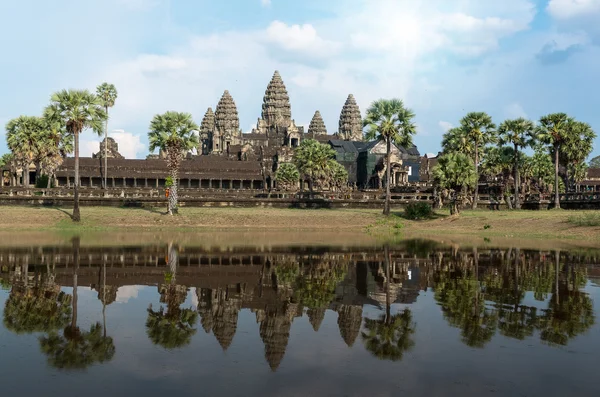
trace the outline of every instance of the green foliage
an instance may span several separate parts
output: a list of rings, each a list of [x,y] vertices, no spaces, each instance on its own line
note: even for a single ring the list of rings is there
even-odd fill
[[[483,230],[486,230],[491,229],[491,225],[487,224],[485,224],[483,228],[485,229]]]
[[[294,292],[296,300],[304,305],[308,308],[321,308],[326,307],[332,302],[335,297],[335,289],[339,283],[343,280],[346,275],[345,269],[327,264],[324,266],[311,268],[302,275],[297,278]]]
[[[500,147],[493,147],[486,149],[485,156],[481,164],[481,173],[489,178],[499,177],[503,179],[507,179],[512,170],[516,159],[514,148],[507,146]]]
[[[277,170],[275,174],[275,178],[279,186],[286,190],[292,189],[296,187],[300,177],[300,174],[296,166],[292,163],[284,163],[279,165]]]
[[[413,203],[409,203],[406,207],[404,211],[404,218],[412,220],[419,220],[428,219],[433,218],[434,212],[430,204],[426,202],[417,202]]]
[[[347,185],[348,179],[348,173],[344,166],[339,163],[334,159],[330,159],[328,166],[329,173],[328,178],[330,186],[340,189]]]
[[[499,143],[501,145],[512,145],[516,147],[517,151],[530,145],[535,135],[535,124],[530,120],[523,118],[517,118],[519,119],[506,120],[498,127]]]
[[[7,165],[11,162],[13,157],[12,153],[7,153],[0,156],[0,167],[3,167]]]
[[[109,108],[113,107],[116,101],[118,94],[116,89],[114,85],[105,82],[97,87],[96,94],[102,102],[102,107]]]
[[[45,109],[44,118],[49,122],[56,123],[65,128],[68,133],[76,135],[89,128],[99,135],[103,132],[103,123],[107,118],[101,99],[87,90],[63,90],[53,94],[51,98],[51,104]]]
[[[414,342],[412,336],[416,330],[416,324],[413,322],[411,310],[407,308],[398,314],[392,315],[385,314],[381,315],[379,319],[373,319],[365,318],[364,330],[361,334],[366,349],[377,358],[382,360],[399,361],[403,358],[403,354],[414,346]]]
[[[412,136],[416,134],[416,126],[413,120],[415,116],[414,112],[406,107],[401,100],[395,98],[390,100],[382,99],[373,102],[367,110],[363,125],[367,128],[366,137],[371,140],[376,139],[386,140],[390,138],[390,141],[407,148],[413,147]]]
[[[48,185],[48,179],[49,179],[48,175],[39,175],[38,177],[37,175],[35,186],[37,188],[46,188]]]
[[[174,184],[173,178],[171,176],[167,176],[165,179],[165,187],[169,188],[173,186]]]
[[[589,167],[592,168],[600,168],[600,156],[595,156],[597,157],[592,158],[589,163]],[[1,159],[0,162],[1,164]]]
[[[158,311],[152,310],[152,305],[147,309],[148,315],[146,323],[147,334],[152,343],[159,345],[167,349],[173,349],[183,347],[187,345],[191,342],[191,338],[196,332],[194,326],[197,320],[198,315],[196,311],[191,309],[181,309],[178,307],[171,307],[167,313],[162,305]]]
[[[471,158],[464,154],[460,153],[450,153],[442,156],[438,159],[438,163],[432,170],[432,174],[434,182],[439,188],[449,190],[451,196],[453,201],[453,205],[452,214],[459,211],[458,201],[463,198],[462,196],[466,191],[474,186],[476,182],[476,178],[475,167]]]
[[[161,149],[168,153],[173,150],[179,152],[178,155],[183,155],[185,151],[194,149],[198,144],[198,137],[192,132],[199,129],[194,122],[191,114],[173,111],[169,111],[163,114],[159,114],[155,115],[150,124],[148,136],[149,142],[149,150],[152,152],[157,149]]]
[[[319,143],[318,141],[311,139],[304,139],[294,153],[294,157],[293,161],[300,173],[310,180],[311,184],[311,188],[316,184],[326,183],[330,177],[330,169],[333,163],[329,161],[335,158],[335,151],[328,145]]]
[[[443,135],[441,144],[443,152],[447,154],[452,153],[461,153],[465,154],[474,159],[474,145],[468,137],[465,129],[461,127],[457,127],[449,130]]]
[[[49,335],[44,336],[39,339],[40,345],[42,352],[48,356],[48,364],[53,367],[58,369],[75,370],[82,370],[96,363],[103,363],[109,361],[114,357],[115,351],[115,347],[112,338],[103,336],[102,328],[101,324],[97,323],[91,326],[89,332],[70,332],[67,327],[62,335],[52,331]]]
[[[66,326],[69,322],[71,318],[71,295],[65,294],[64,292],[56,293],[49,291],[39,290],[21,293],[14,288],[6,302],[4,310],[4,326],[9,330],[18,334],[40,332],[49,332],[57,330]]]
[[[593,227],[600,226],[600,214],[590,212],[586,212],[581,214],[568,217],[568,222],[578,226],[589,226]]]

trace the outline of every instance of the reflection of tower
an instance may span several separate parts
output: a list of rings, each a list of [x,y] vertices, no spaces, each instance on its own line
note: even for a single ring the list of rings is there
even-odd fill
[[[352,347],[360,331],[362,323],[362,306],[348,305],[340,305],[338,312],[338,324],[341,336],[348,347]]]
[[[326,310],[325,308],[316,308],[314,309],[308,309],[307,314],[307,315],[312,326],[316,333],[319,329],[324,319]]]
[[[237,328],[238,314],[241,309],[242,301],[240,297],[236,295],[230,294],[229,289],[218,289],[214,290],[199,288],[197,291],[199,303],[198,311],[201,317],[201,323],[203,328],[207,333],[212,331],[223,350],[227,350],[231,344],[235,335]]]
[[[260,335],[265,347],[265,357],[271,369],[276,372],[284,356],[289,341],[289,337],[292,321],[297,310],[297,304],[286,303],[285,310],[271,309],[257,311],[257,319],[260,323]]]

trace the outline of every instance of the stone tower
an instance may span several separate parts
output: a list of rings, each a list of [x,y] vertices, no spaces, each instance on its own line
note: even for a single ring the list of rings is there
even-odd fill
[[[362,124],[361,113],[354,96],[350,93],[342,109],[339,122],[339,128],[338,133],[339,139],[350,141],[362,141],[363,139]]]
[[[291,124],[291,107],[287,90],[283,81],[278,71],[275,71],[271,80],[268,85],[263,99],[262,112],[261,118],[265,121],[268,127],[274,126],[287,127]]]
[[[215,129],[212,141],[212,153],[222,153],[227,150],[230,145],[236,145],[241,143],[241,135],[239,117],[236,105],[228,90],[225,90],[216,108],[215,115]]]
[[[198,154],[209,154],[211,150],[212,144],[212,139],[215,129],[215,115],[211,107],[209,107],[206,112],[204,116],[200,126],[199,137],[199,141]]]
[[[319,111],[317,110],[314,115],[311,121],[308,129],[308,133],[310,137],[314,137],[317,135],[326,135],[327,133],[326,127],[324,123],[323,119]]]
[[[120,159],[124,159],[124,156],[121,155],[118,150],[118,145],[114,139],[110,137],[101,141],[99,147],[99,152],[91,155],[94,158],[98,158],[103,159],[105,154],[105,148],[108,142],[107,158]]]

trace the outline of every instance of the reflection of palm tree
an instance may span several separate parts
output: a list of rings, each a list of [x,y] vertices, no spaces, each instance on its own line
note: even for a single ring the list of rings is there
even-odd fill
[[[181,309],[180,306],[185,300],[187,288],[176,284],[176,273],[178,262],[178,254],[177,250],[172,243],[169,243],[167,261],[170,271],[170,283],[163,288],[161,301],[167,304],[167,310],[162,306],[156,311],[152,309],[152,305],[147,309],[148,315],[146,323],[147,335],[154,344],[160,345],[168,349],[178,348],[185,346],[191,342],[191,338],[196,332],[195,325],[197,318],[197,313],[192,308],[186,309]]]
[[[412,320],[412,314],[409,308],[400,313],[391,316],[391,304],[389,287],[390,281],[390,266],[389,249],[386,245],[385,250],[386,272],[386,313],[381,315],[379,319],[373,319],[365,318],[365,328],[367,332],[362,332],[362,337],[367,350],[380,359],[396,361],[401,360],[405,351],[407,351],[414,346],[414,342],[410,336],[415,333],[415,325]]]
[[[115,348],[111,337],[107,337],[103,334],[101,325],[98,323],[92,325],[89,332],[81,332],[77,324],[77,278],[80,258],[79,254],[80,246],[80,237],[73,238],[73,256],[74,262],[72,312],[71,323],[64,328],[63,335],[53,332],[40,338],[40,345],[42,350],[48,357],[49,364],[60,369],[83,369],[92,364],[97,362],[102,363],[109,360],[114,356]]]

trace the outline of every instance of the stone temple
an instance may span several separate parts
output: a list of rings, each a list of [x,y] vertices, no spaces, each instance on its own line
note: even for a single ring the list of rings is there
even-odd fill
[[[185,188],[233,189],[270,189],[274,187],[274,174],[279,164],[291,161],[294,149],[305,139],[313,139],[331,146],[336,152],[336,160],[347,168],[349,175],[349,184],[358,188],[376,188],[381,186],[380,181],[385,174],[384,169],[385,146],[380,142],[364,142],[361,113],[355,97],[350,93],[342,107],[338,123],[338,131],[329,135],[320,111],[316,110],[307,131],[296,123],[293,117],[289,93],[279,72],[275,70],[264,92],[261,115],[251,133],[242,133],[237,106],[232,92],[225,90],[214,108],[209,107],[202,117],[199,130],[199,145],[195,154],[189,153],[180,168],[180,187]],[[145,160],[125,159],[118,151],[118,145],[112,138],[108,138],[108,168],[107,175],[108,187],[160,188],[164,186],[168,171],[162,155],[149,155]],[[392,185],[398,185],[419,181],[420,156],[416,147],[406,149],[393,145],[392,152]],[[101,187],[104,176],[103,162],[105,141],[100,143],[100,150],[90,158],[80,158],[80,187]],[[74,182],[74,158],[67,158],[57,172],[55,186],[71,186]],[[15,169],[6,168],[2,170],[2,185],[18,185]],[[34,171],[30,182],[35,183]]]

